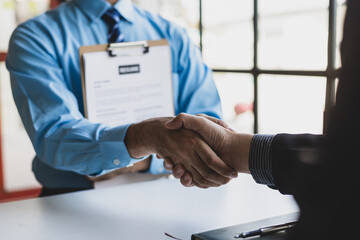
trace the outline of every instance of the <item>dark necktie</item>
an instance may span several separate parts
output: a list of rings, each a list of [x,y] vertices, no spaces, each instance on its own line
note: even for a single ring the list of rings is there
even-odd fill
[[[112,8],[111,8],[107,10],[102,17],[102,18],[107,24],[109,28],[108,33],[108,42],[111,43],[120,42],[124,41],[124,36],[121,32],[120,27],[120,21],[121,17],[119,13],[116,9]]]

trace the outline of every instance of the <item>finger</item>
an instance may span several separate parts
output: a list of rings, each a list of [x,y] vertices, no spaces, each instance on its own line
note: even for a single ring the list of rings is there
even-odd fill
[[[229,125],[227,123],[220,119],[210,116],[209,116],[205,114],[198,114],[196,115],[207,119],[225,128],[230,130]]]
[[[234,133],[235,133],[237,132],[233,129],[229,127],[228,130]]]
[[[188,172],[186,172],[180,179],[181,184],[186,187],[190,187],[194,185],[192,184],[193,180],[192,175]]]
[[[196,170],[196,169],[192,167],[192,172],[193,180],[192,184],[199,188],[219,187],[221,185],[210,181],[208,181],[201,176]]]
[[[195,181],[194,179],[192,185],[199,188],[207,189],[209,187],[204,187],[199,185],[199,184],[195,182]]]
[[[207,141],[211,140],[213,137],[214,131],[217,132],[219,131],[219,126],[215,123],[205,118],[198,116],[181,113],[175,118],[171,121],[166,123],[165,127],[169,129],[177,129],[183,127],[187,129],[192,130],[198,133],[199,134]],[[223,130],[222,127],[221,130]],[[210,144],[211,146],[211,141]]]
[[[191,165],[189,171],[190,171],[193,177],[194,183],[195,181],[198,185],[198,187],[204,188],[213,187],[217,187],[221,185],[223,184],[217,182],[225,182],[225,180],[221,181],[219,181],[217,177],[214,177],[214,175],[218,175],[210,169],[206,167],[203,163]],[[214,179],[217,181],[216,183],[214,180]],[[221,175],[220,178],[223,178]],[[194,166],[197,165],[197,167]]]
[[[221,181],[225,182],[226,178],[236,178],[238,175],[236,170],[235,170],[218,157],[216,153],[205,143],[201,142],[195,150],[201,159],[205,164],[207,167],[211,169],[219,175],[223,176],[223,178],[219,178],[220,176],[213,175],[215,176],[213,177],[218,177],[218,181],[215,180],[217,179],[213,179],[215,182],[225,184]]]
[[[172,171],[174,167],[174,163],[168,158],[165,158],[163,163],[164,167],[167,171]]]
[[[178,129],[184,127],[188,129],[196,131],[201,128],[205,119],[201,117],[196,116],[184,113],[182,113],[180,114],[172,120],[166,123],[165,122],[165,127],[169,129]]]
[[[224,121],[220,119],[213,117],[203,114],[199,114],[196,116],[200,116],[205,118],[219,125],[232,132],[237,132],[234,129],[230,128],[230,126]]]
[[[177,164],[173,169],[173,175],[176,179],[180,179],[186,172],[186,171],[185,167],[181,164]]]
[[[178,115],[178,116],[171,120],[165,123],[165,127],[168,129],[173,129],[171,130],[179,129],[183,127],[183,123],[180,117],[179,116],[181,115]]]
[[[194,166],[191,165],[187,167],[187,172],[189,172],[191,174],[192,178],[192,184],[200,188],[202,188],[217,187],[221,185],[213,182],[213,181],[205,179]]]

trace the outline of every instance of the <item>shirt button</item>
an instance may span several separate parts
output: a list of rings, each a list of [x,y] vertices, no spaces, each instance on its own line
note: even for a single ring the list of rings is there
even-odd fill
[[[114,159],[113,162],[116,166],[119,166],[120,164],[120,160],[118,159]]]

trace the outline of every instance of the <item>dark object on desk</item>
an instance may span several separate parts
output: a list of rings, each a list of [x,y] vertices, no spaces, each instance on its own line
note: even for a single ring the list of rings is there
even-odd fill
[[[247,231],[240,233],[242,234],[237,234],[233,237],[236,238],[246,238],[256,236],[261,236],[273,234],[277,233],[277,232],[289,230],[291,228],[295,226],[296,222],[296,221],[292,222],[289,222],[282,224],[267,226],[259,228],[255,230]]]
[[[191,240],[232,240],[237,239],[233,236],[256,229],[264,227],[270,226],[292,222],[296,221],[298,217],[298,213],[294,213],[275,217],[261,220],[244,224],[237,225],[219,229],[214,230],[195,234],[193,234]],[[252,237],[247,239],[255,240],[259,239],[266,240],[284,240],[286,236],[286,231],[281,231],[270,235]],[[244,238],[236,238],[239,239],[246,239]]]

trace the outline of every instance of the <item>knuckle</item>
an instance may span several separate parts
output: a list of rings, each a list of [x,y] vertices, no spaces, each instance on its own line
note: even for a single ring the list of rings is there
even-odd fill
[[[218,124],[221,124],[222,122],[220,119],[216,118],[212,118],[213,121]]]
[[[183,185],[189,187],[187,186],[191,186],[192,181],[189,180],[184,177],[183,176],[180,180],[180,181],[182,184]]]
[[[217,119],[216,123],[221,126],[227,128],[228,126],[226,123],[221,120]]]
[[[171,161],[169,158],[167,153],[162,149],[156,149],[156,154],[161,157],[163,158],[161,159],[166,159],[166,158]]]
[[[177,117],[177,118],[182,119],[186,116],[185,115],[184,113],[180,113]]]
[[[173,170],[173,174],[175,178],[180,178],[184,175],[185,171],[183,167],[181,165],[177,165]]]
[[[185,146],[188,148],[195,147],[197,145],[198,141],[198,139],[196,137],[192,136],[188,136],[184,141]]]

